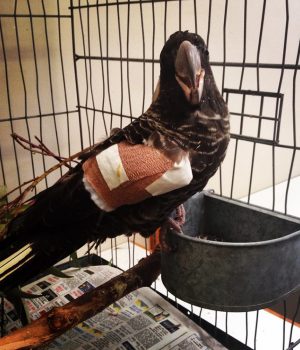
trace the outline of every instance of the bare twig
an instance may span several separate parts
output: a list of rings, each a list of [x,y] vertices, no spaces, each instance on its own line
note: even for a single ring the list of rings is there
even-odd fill
[[[35,348],[50,342],[60,335],[64,332],[98,313],[107,307],[112,303],[138,288],[145,286],[149,286],[156,280],[160,273],[160,251],[157,249],[150,255],[143,259],[135,266],[118,276],[117,276],[104,284],[62,307],[55,308],[37,320],[26,326],[0,339],[0,350],[13,350]]]
[[[35,144],[32,142],[15,133],[12,133],[12,138],[20,145],[25,149],[30,151],[31,152],[47,156],[50,156],[54,158],[58,161],[61,162],[67,158],[63,157],[62,157],[53,153],[39,138],[35,136],[35,138],[38,142],[40,144]],[[72,167],[68,164],[64,164],[70,169]]]
[[[10,191],[6,193],[4,193],[6,194],[2,196],[1,195],[0,200],[3,200],[9,196],[16,191],[20,189],[26,185],[27,185],[38,178],[37,176],[36,178],[34,178],[30,180],[24,182],[20,185],[16,187]]]

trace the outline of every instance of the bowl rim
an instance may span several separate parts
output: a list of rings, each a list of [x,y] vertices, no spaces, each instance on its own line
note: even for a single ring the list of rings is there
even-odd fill
[[[243,242],[234,242],[214,241],[207,239],[202,239],[198,237],[189,236],[184,233],[184,231],[178,232],[172,229],[169,229],[172,233],[184,240],[206,244],[214,246],[237,247],[253,247],[269,245],[273,244],[277,244],[294,238],[300,236],[300,228],[296,231],[277,238],[266,240],[261,241]],[[229,198],[223,196],[217,195],[209,191],[204,190],[203,192],[204,196],[211,197],[215,199],[235,205],[241,206],[252,210],[280,218],[280,219],[287,220],[287,219],[295,223],[300,225],[300,218],[292,216],[275,211],[251,204],[246,203],[242,201]]]
[[[274,244],[278,244],[291,239],[298,236],[299,236],[300,239],[300,230],[275,239],[261,241],[247,242],[234,242],[214,241],[206,239],[202,239],[199,237],[194,237],[186,235],[185,235],[183,231],[182,232],[178,232],[172,229],[170,229],[171,234],[175,234],[177,236],[182,240],[215,246],[232,247],[253,247],[269,245]]]

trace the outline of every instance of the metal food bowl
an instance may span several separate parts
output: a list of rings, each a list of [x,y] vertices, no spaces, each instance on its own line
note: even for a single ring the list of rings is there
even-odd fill
[[[207,192],[202,192],[197,194],[185,203],[187,220],[183,228],[183,234],[177,233],[170,228],[165,238],[166,244],[170,249],[162,251],[162,280],[167,289],[177,297],[192,304],[211,309],[227,311],[247,311],[260,309],[269,306],[290,293],[300,287],[300,219],[286,216],[263,209],[216,196]],[[200,238],[206,235],[208,239]]]

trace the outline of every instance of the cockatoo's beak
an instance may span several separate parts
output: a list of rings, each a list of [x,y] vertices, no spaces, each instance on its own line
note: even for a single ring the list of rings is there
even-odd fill
[[[183,41],[180,46],[178,50],[175,62],[176,79],[178,83],[182,89],[189,103],[193,105],[196,105],[200,103],[201,98],[203,90],[204,80],[205,71],[201,67],[201,62],[200,53],[196,47],[188,41]]]

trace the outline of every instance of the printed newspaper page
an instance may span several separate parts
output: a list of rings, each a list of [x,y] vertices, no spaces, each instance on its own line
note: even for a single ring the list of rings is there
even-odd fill
[[[1,303],[3,302],[3,305],[1,304],[1,310],[0,312],[4,315],[0,315],[1,327],[1,332],[3,332],[4,333],[0,335],[4,335],[13,331],[23,326],[14,307],[12,303],[5,298],[1,298]]]
[[[51,350],[57,349],[72,350],[90,350],[103,349],[126,350],[153,350],[168,349],[177,350],[181,349],[194,350],[200,349],[205,350],[220,350],[225,348],[198,326],[150,288],[142,288],[133,292],[114,303],[100,313],[75,327],[58,338],[44,349]],[[24,292],[42,295],[40,298],[24,300],[25,307],[29,320],[35,320],[55,306],[63,305],[105,282],[120,273],[118,269],[108,266],[91,266],[78,270],[70,269],[63,271],[74,277],[71,278],[60,278],[49,275],[23,288]]]

